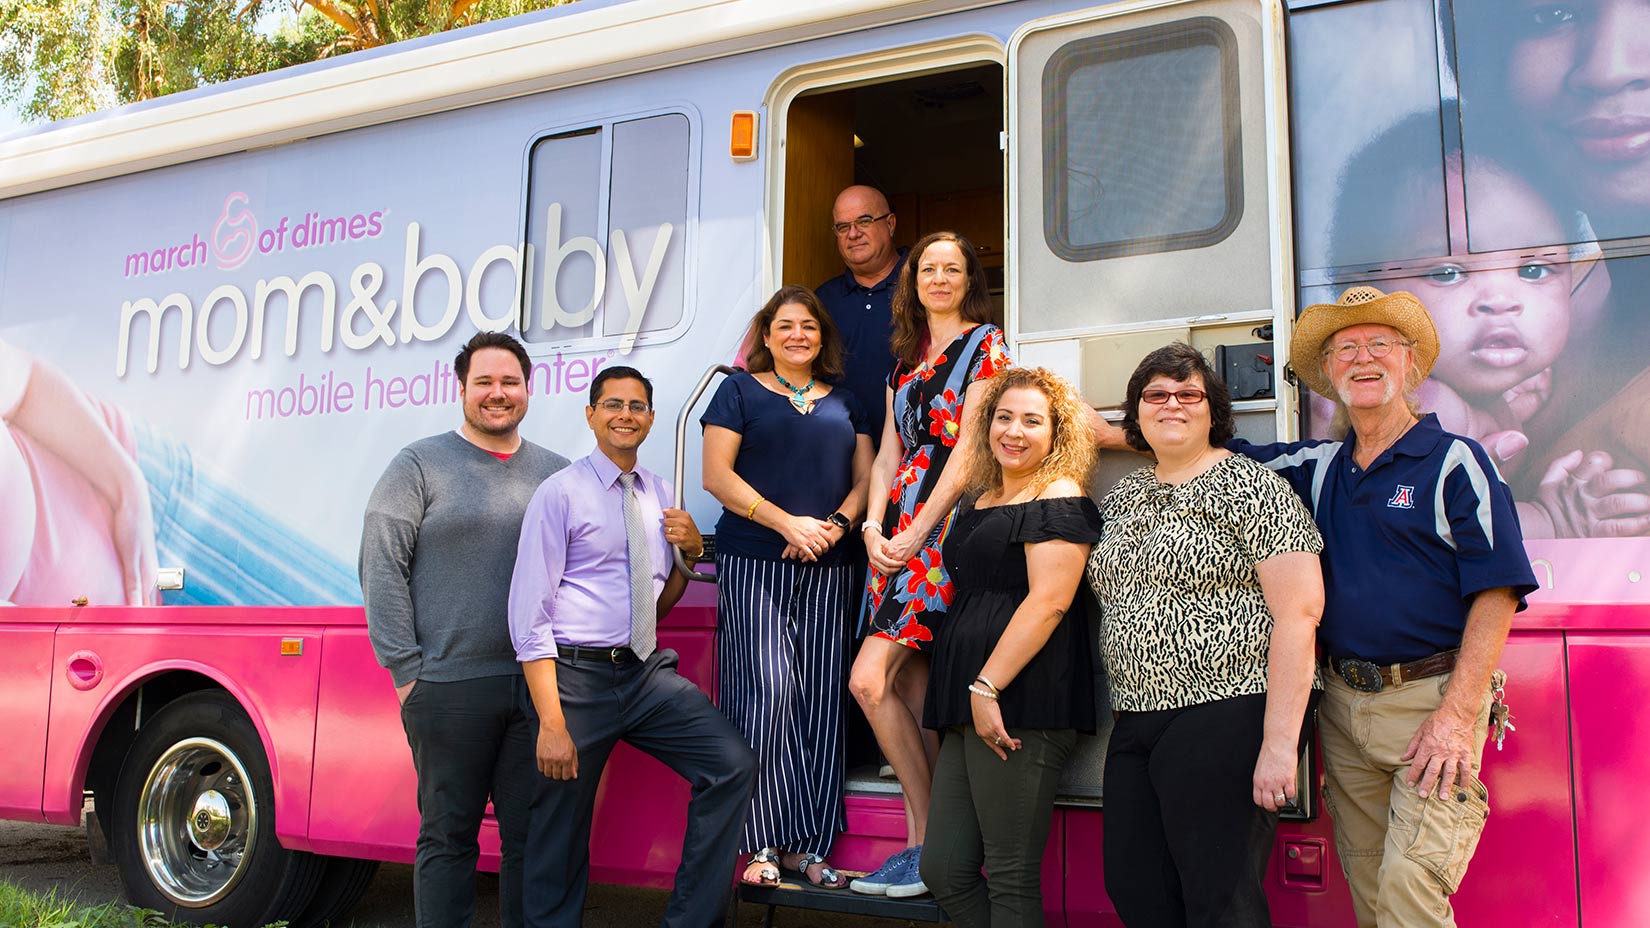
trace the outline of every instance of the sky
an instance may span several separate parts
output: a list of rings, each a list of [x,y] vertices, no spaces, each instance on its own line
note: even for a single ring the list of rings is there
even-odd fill
[[[28,125],[16,113],[21,104],[0,104],[0,138]]]
[[[255,27],[258,31],[268,34],[279,28],[285,19],[293,15],[293,8],[285,3],[271,3],[260,18]],[[0,139],[29,125],[18,114],[23,104],[19,101],[12,104],[0,103]]]

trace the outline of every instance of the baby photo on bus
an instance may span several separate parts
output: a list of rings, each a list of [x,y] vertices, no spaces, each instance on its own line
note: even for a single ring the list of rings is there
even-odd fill
[[[1476,152],[1446,152],[1441,175],[1436,164],[1404,159],[1396,147],[1438,116],[1421,111],[1376,134],[1343,168],[1328,241],[1332,265],[1355,248],[1348,240],[1422,241],[1439,204],[1447,202],[1452,227],[1493,228],[1496,240],[1549,243],[1544,247],[1401,261],[1403,276],[1381,280],[1384,289],[1410,291],[1429,309],[1438,331],[1442,351],[1431,376],[1414,391],[1421,410],[1436,413],[1444,427],[1479,441],[1495,459],[1504,479],[1529,489],[1518,497],[1518,513],[1527,537],[1616,537],[1650,533],[1650,484],[1639,460],[1598,447],[1545,445],[1532,451],[1526,424],[1539,415],[1565,379],[1563,357],[1573,326],[1592,322],[1598,313],[1597,285],[1585,289],[1601,257],[1582,214],[1557,210],[1533,183],[1508,166]],[[1337,433],[1328,400],[1312,401],[1314,428]],[[1459,191],[1468,172],[1476,180],[1470,202],[1445,196],[1448,185]]]

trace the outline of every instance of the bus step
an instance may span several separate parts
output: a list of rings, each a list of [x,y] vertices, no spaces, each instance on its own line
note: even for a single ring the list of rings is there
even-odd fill
[[[950,920],[931,895],[908,898],[892,898],[855,893],[847,889],[832,890],[815,887],[799,876],[785,876],[777,886],[739,885],[737,896],[739,902],[767,906],[762,928],[773,928],[777,908],[786,907],[859,916],[918,922],[942,923]]]

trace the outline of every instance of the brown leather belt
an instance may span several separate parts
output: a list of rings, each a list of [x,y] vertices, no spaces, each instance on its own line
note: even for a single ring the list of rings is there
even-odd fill
[[[1452,672],[1460,650],[1455,649],[1403,664],[1380,665],[1355,658],[1325,656],[1323,662],[1324,668],[1341,677],[1352,688],[1365,692],[1379,692],[1386,687]]]

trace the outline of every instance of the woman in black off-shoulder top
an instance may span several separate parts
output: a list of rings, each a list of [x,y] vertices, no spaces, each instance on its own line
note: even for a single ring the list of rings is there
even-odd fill
[[[1076,597],[1090,547],[1100,537],[1100,517],[1084,486],[1095,453],[1080,401],[1071,386],[1046,369],[1008,369],[992,379],[968,434],[969,495],[955,517],[942,553],[956,590],[945,632],[935,643],[923,724],[941,732],[927,840],[920,866],[923,879],[958,926],[1043,925],[1040,873],[1061,768],[1075,745],[1077,733],[1095,730],[1095,709],[1087,625]]]

